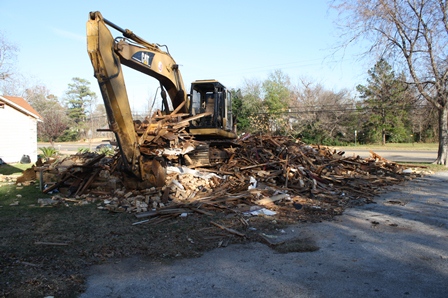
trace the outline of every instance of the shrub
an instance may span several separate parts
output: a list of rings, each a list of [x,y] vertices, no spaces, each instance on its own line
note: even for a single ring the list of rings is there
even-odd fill
[[[106,156],[111,156],[115,154],[114,149],[113,149],[109,147],[103,147],[96,151],[100,154],[104,154]]]
[[[78,154],[84,154],[90,152],[89,148],[88,148],[80,147],[82,148],[78,148],[77,151]]]
[[[41,157],[45,159],[45,161],[48,161],[50,158],[55,157],[60,153],[53,147],[43,147],[39,148],[41,152],[42,152]]]

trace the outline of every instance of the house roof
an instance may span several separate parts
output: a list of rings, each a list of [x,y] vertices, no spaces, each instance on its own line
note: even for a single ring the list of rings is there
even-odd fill
[[[35,118],[39,121],[43,121],[43,118],[26,100],[20,97],[6,96],[0,96],[0,101],[2,101],[11,106],[30,116]]]

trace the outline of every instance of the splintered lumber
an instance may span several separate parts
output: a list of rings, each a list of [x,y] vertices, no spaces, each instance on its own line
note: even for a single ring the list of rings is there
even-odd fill
[[[159,214],[157,211],[153,210],[149,211],[148,211],[140,213],[135,214],[135,217],[138,218],[142,218],[155,216]]]
[[[106,156],[104,154],[100,154],[96,156],[90,160],[89,160],[84,164],[80,166],[86,167],[90,167],[97,163],[98,162]]]
[[[221,225],[212,221],[210,223],[232,234],[234,234],[241,237],[246,237],[246,235],[235,230]]]
[[[205,192],[198,193],[188,199],[189,204],[194,205],[197,201],[199,210],[205,208],[220,212],[249,210],[252,205],[259,205],[284,212],[289,209],[324,217],[339,214],[341,209],[350,205],[352,200],[359,202],[370,202],[375,195],[389,185],[395,184],[405,180],[401,172],[403,168],[392,162],[372,158],[362,159],[358,157],[346,157],[344,153],[321,146],[312,146],[287,137],[278,137],[262,136],[246,136],[236,141],[238,146],[232,149],[232,157],[218,166],[198,170],[226,175],[225,180],[219,182]],[[195,182],[191,180],[180,180],[183,187],[196,189]],[[172,192],[169,197],[176,199],[177,195]],[[255,192],[248,191],[248,187],[254,188]]]
[[[33,244],[38,245],[42,245],[59,246],[67,246],[68,244],[68,243],[52,242],[44,242],[38,241]]]
[[[20,263],[28,266],[37,267],[41,267],[44,265],[38,264],[36,264],[24,261],[20,261]]]
[[[241,167],[240,170],[245,170],[252,169],[260,167],[275,165],[275,164],[279,164],[281,162],[273,162],[269,163],[259,164],[243,167]]]
[[[275,196],[269,197],[255,201],[254,203],[258,205],[264,205],[264,206],[272,204],[277,201],[291,197],[287,194],[281,194]]]
[[[75,196],[79,195],[84,193],[86,189],[90,186],[96,177],[99,173],[101,169],[95,169],[92,174],[91,174],[89,178],[85,183],[81,184],[83,186],[80,186],[75,194]]]
[[[142,224],[150,221],[149,220],[149,219],[145,220],[144,220],[137,222],[132,223],[132,225],[137,225]]]
[[[67,180],[71,177],[67,175],[64,179],[48,187],[43,190],[43,193],[47,193],[58,188],[59,187]]]
[[[176,115],[184,106],[186,102],[184,101],[182,101],[178,106],[171,114],[172,115]]]
[[[190,212],[191,211],[187,209],[177,208],[168,208],[164,209],[161,209],[157,211],[149,211],[141,213],[134,215],[138,218],[153,217],[160,215],[177,215]]]
[[[213,216],[214,214],[215,213],[208,212],[201,209],[195,208],[191,208],[192,211],[202,214],[210,216]]]
[[[371,150],[369,150],[369,151],[373,158],[377,159],[381,161],[387,161],[387,160],[378,154],[374,152]]]
[[[195,120],[202,118],[203,117],[210,116],[213,114],[210,112],[206,112],[208,113],[203,113],[192,116],[179,122],[175,125],[174,124],[173,129],[178,129],[184,126],[190,125],[189,124],[189,122]]]

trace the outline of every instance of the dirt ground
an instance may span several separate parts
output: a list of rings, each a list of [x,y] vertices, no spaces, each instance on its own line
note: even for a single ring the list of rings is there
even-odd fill
[[[199,257],[205,252],[216,248],[238,243],[261,242],[269,245],[269,239],[260,235],[282,229],[288,225],[300,222],[314,222],[333,219],[334,214],[299,210],[275,217],[269,216],[260,216],[246,217],[226,211],[216,212],[211,215],[192,213],[185,217],[181,217],[154,224],[145,223],[136,225],[132,224],[139,221],[133,214],[121,213],[112,213],[97,209],[95,203],[84,206],[77,206],[68,203],[46,208],[23,206],[2,206],[0,221],[0,297],[75,297],[85,290],[85,271],[92,265],[97,265],[132,256],[141,256],[154,261],[166,262],[178,259]],[[311,251],[315,249],[312,243],[301,243],[291,247],[278,247],[279,250],[288,250]],[[226,231],[210,223],[216,223],[234,230]]]

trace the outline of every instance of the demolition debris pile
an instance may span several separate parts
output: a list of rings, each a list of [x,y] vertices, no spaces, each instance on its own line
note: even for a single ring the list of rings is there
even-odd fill
[[[358,156],[346,156],[342,153],[327,147],[307,145],[298,140],[286,137],[258,135],[243,137],[236,141],[236,146],[228,149],[229,158],[225,161],[206,168],[194,168],[182,166],[168,166],[165,186],[139,190],[126,188],[123,183],[127,174],[120,170],[120,156],[107,157],[93,153],[72,155],[60,161],[40,167],[44,179],[48,184],[44,192],[60,191],[54,200],[62,200],[72,197],[71,201],[100,201],[99,208],[115,212],[135,212],[138,218],[148,218],[156,222],[179,216],[185,216],[190,213],[212,214],[217,211],[247,214],[276,214],[285,218],[301,218],[305,219],[318,215],[320,219],[330,218],[335,215],[341,214],[346,207],[371,202],[374,196],[384,190],[388,186],[412,179],[421,174],[416,171],[384,159],[372,152],[372,157],[363,159]]]

